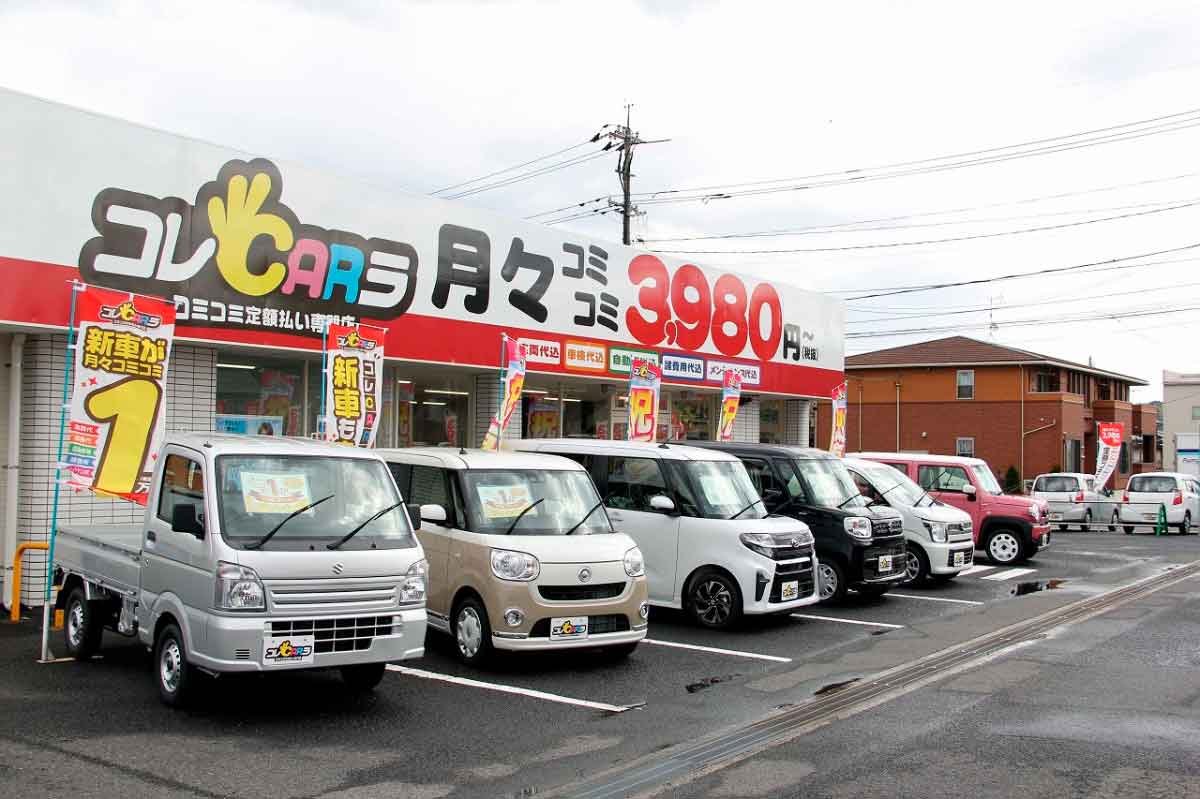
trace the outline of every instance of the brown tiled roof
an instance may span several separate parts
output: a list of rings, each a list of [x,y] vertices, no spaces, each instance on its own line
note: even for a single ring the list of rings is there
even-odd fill
[[[875,368],[893,366],[949,366],[991,364],[1037,364],[1056,365],[1126,381],[1136,385],[1148,385],[1145,380],[1028,351],[977,340],[962,336],[944,338],[849,356],[844,360],[847,371],[857,368]]]

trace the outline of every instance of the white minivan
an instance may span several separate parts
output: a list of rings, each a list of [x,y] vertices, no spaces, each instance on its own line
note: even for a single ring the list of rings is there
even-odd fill
[[[1166,523],[1182,534],[1191,532],[1193,525],[1200,521],[1200,484],[1195,476],[1180,473],[1158,472],[1138,474],[1131,477],[1124,492],[1119,515],[1125,534],[1133,534],[1136,525],[1141,525],[1143,530],[1152,529],[1157,519],[1160,508],[1165,508]]]
[[[681,445],[580,439],[536,439],[513,442],[514,448],[566,456],[587,467],[599,489],[614,527],[632,538],[643,553],[651,605],[684,609],[699,625],[723,630],[736,624],[743,614],[764,614],[788,611],[819,601],[813,536],[806,524],[790,518],[769,516],[742,462],[731,454]]]
[[[861,493],[875,504],[884,504],[898,511],[902,515],[908,556],[906,563],[908,581],[916,585],[925,581],[942,582],[953,579],[961,571],[972,566],[974,550],[972,521],[970,515],[961,510],[937,501],[902,472],[886,464],[847,457],[844,461]]]

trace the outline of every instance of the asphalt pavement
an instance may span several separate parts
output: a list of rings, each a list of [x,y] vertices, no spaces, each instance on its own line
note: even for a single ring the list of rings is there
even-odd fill
[[[1052,547],[1019,568],[992,567],[981,558],[975,571],[944,585],[896,590],[895,596],[804,608],[801,616],[750,620],[742,629],[725,634],[699,630],[676,612],[654,611],[648,641],[626,661],[604,661],[593,654],[512,656],[485,670],[464,668],[452,658],[449,642],[431,633],[425,657],[388,673],[374,697],[356,698],[344,691],[336,674],[305,673],[206,680],[202,702],[187,711],[171,711],[158,703],[146,653],[135,642],[106,633],[103,657],[87,663],[36,664],[37,620],[0,625],[0,793],[21,797],[142,795],[316,797],[474,797],[568,795],[579,781],[664,757],[688,742],[727,732],[811,700],[825,688],[861,679],[1113,588],[1200,559],[1200,537],[1057,532]],[[718,771],[669,789],[680,796],[860,795],[942,766],[944,795],[963,795],[953,764],[972,772],[973,734],[989,735],[1015,748],[991,767],[1009,772],[1042,755],[1019,735],[995,732],[969,710],[1000,702],[1010,726],[1042,705],[1011,702],[1010,696],[1046,698],[1045,716],[1069,727],[1072,712],[1052,704],[1044,685],[1071,679],[1071,670],[1029,665],[1030,650],[1020,652],[1018,669],[975,680],[975,689],[922,689],[741,762],[703,764]],[[1125,696],[1129,679],[1150,708],[1192,700],[1172,692],[1175,680],[1151,679],[1123,665],[1106,677],[1102,663],[1121,637],[1094,636],[1095,686]],[[1151,613],[1164,630],[1194,630],[1196,604],[1186,602]],[[931,763],[913,762],[912,747],[931,747],[923,730],[964,740],[962,747],[938,747]],[[1079,718],[1094,721],[1113,708],[1100,697],[1068,693],[1082,703]],[[1038,648],[1101,628],[1096,619],[1039,644]],[[856,750],[879,748],[878,767],[854,766]],[[1175,642],[1175,657],[1198,665],[1194,631],[1190,650]],[[1157,594],[1151,605],[1181,594],[1174,589]]]

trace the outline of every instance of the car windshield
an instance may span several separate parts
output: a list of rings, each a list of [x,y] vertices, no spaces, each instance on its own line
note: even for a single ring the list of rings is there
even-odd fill
[[[983,490],[990,494],[997,495],[1003,494],[1003,490],[989,468],[984,464],[972,464],[971,468]]]
[[[231,547],[244,548],[259,541],[292,514],[327,497],[331,497],[290,519],[263,545],[263,549],[324,550],[323,544],[338,540],[378,512],[401,500],[394,483],[382,461],[364,458],[282,455],[223,455],[216,458],[218,501],[221,533]],[[415,546],[415,539],[403,505],[378,517],[343,545],[342,549],[397,548]]]
[[[1078,491],[1078,482],[1077,478],[1064,476],[1045,476],[1038,479],[1034,488],[1034,492],[1055,493],[1072,493]]]
[[[469,470],[461,472],[464,504],[469,530],[481,534],[502,535],[512,527],[512,535],[564,535],[578,524],[575,535],[600,534],[613,532],[605,512],[599,505],[600,499],[588,474],[582,470],[505,470]]]
[[[792,460],[793,465],[807,486],[811,504],[822,507],[843,508],[861,507],[867,505],[867,500],[860,495],[845,465],[838,459],[820,459]]]
[[[1177,489],[1175,478],[1168,476],[1135,476],[1129,481],[1128,492],[1147,493],[1172,493]]]
[[[864,465],[856,465],[855,469],[869,481],[872,487],[891,505],[916,507],[922,505],[932,505],[935,501],[922,489],[904,474],[891,467],[882,465]]]
[[[694,512],[702,518],[727,519],[737,513],[738,520],[766,518],[767,513],[763,503],[754,501],[760,498],[742,461],[666,461],[679,485],[683,512],[690,514]]]

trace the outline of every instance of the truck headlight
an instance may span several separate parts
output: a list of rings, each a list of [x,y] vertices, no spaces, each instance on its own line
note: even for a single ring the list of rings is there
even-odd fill
[[[864,517],[848,517],[844,519],[844,528],[847,533],[853,537],[860,540],[870,540],[872,536],[872,531],[871,520]]]
[[[228,562],[219,562],[216,573],[214,605],[216,609],[235,611],[258,611],[265,610],[265,589],[258,575],[253,569]]]
[[[492,549],[491,554],[491,566],[493,574],[500,579],[516,581],[533,581],[540,573],[540,564],[537,558],[531,554],[523,552],[498,549]]]
[[[925,521],[923,523],[925,527],[930,534],[931,538],[934,542],[943,543],[947,541],[947,527],[946,523]]]
[[[636,577],[644,575],[644,558],[640,549],[635,546],[625,553],[623,561],[626,574],[631,577]]]
[[[411,565],[398,589],[398,603],[403,604],[409,604],[420,603],[426,601],[428,564],[426,560],[422,559]]]

